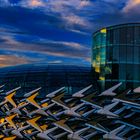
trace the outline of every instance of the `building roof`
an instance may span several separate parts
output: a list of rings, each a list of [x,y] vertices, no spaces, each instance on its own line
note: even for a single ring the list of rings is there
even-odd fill
[[[91,84],[95,84],[95,81],[91,71],[91,68],[89,67],[72,65],[68,65],[50,64],[46,64],[42,63],[44,64],[31,64],[15,66],[2,68],[0,70],[0,84],[6,84],[7,89],[5,90],[10,90],[11,88],[15,88],[19,86],[21,86],[23,90],[22,93],[27,92],[33,89],[40,87],[42,87],[42,94],[40,95],[44,95],[50,92],[55,90],[59,87],[63,87],[64,86],[68,88],[70,94],[71,93],[76,92],[76,91],[81,89]]]
[[[107,29],[118,28],[124,26],[135,26],[133,25],[137,26],[136,25],[140,26],[140,23],[124,23],[120,24],[117,24],[105,27],[103,27],[99,29],[92,34],[93,35],[99,32],[103,29]]]

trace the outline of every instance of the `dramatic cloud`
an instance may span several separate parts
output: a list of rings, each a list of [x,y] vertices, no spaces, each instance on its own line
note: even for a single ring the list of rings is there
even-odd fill
[[[57,63],[66,63],[85,64],[90,65],[91,50],[92,42],[92,33],[97,30],[103,27],[118,24],[129,22],[140,22],[140,0],[0,0],[0,55],[4,55],[2,57],[8,58],[13,56],[13,62],[15,58],[20,63],[40,62]],[[14,63],[9,62],[9,65],[14,65]],[[4,66],[6,61],[2,61]]]
[[[25,1],[21,1],[20,4],[21,6],[33,8],[45,6],[46,3],[41,0],[23,0]]]
[[[139,10],[140,12],[139,8],[140,10],[140,0],[129,0],[124,8],[125,13],[126,12],[129,12],[131,10],[138,10],[136,11],[140,13]]]
[[[19,55],[23,56],[28,59],[28,62],[36,62],[45,62],[49,63],[53,62],[64,62],[62,61],[66,59],[65,58],[73,60],[78,61],[82,59],[86,62],[89,56],[90,50],[85,46],[81,44],[73,42],[58,41],[54,41],[50,40],[47,41],[43,39],[32,40],[31,42],[24,42],[20,40],[16,40],[16,36],[15,38],[12,36],[3,36],[3,34],[0,38],[1,47],[0,52],[6,55],[11,55],[11,54],[15,55]],[[19,34],[18,38],[20,36]],[[51,57],[52,59],[49,58]]]
[[[55,56],[64,57],[62,56],[73,58],[87,58],[90,51],[88,48],[80,44],[72,42],[53,41],[51,41],[43,42],[45,41],[28,43],[20,42],[15,40],[9,36],[5,37],[1,37],[0,43],[1,41],[1,45],[3,48],[3,50],[8,50],[21,52],[22,51],[27,51],[45,54],[51,55],[50,54]]]
[[[11,55],[0,55],[0,67],[2,67],[14,65],[21,64],[25,64],[33,62],[33,61],[27,59],[22,57]]]

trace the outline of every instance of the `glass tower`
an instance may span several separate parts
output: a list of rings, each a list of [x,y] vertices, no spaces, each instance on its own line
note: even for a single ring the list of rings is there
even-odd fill
[[[102,85],[104,87],[108,87],[116,83],[121,82],[125,83],[126,87],[128,86],[133,88],[139,86],[140,84],[140,23],[131,24],[133,23],[129,24],[125,24],[113,26],[102,29],[98,31],[93,34],[93,38],[92,57],[92,65],[94,69],[98,76],[98,80]]]

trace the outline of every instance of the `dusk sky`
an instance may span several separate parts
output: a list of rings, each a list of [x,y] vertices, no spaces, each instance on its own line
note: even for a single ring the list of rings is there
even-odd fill
[[[38,62],[53,63],[77,64],[84,65],[90,65],[91,50],[92,42],[92,33],[101,28],[107,26],[124,23],[140,22],[140,0],[0,0],[0,67],[19,64],[32,63]]]

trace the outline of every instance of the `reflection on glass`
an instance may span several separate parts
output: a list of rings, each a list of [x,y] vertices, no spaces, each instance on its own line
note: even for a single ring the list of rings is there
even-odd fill
[[[96,72],[98,73],[99,77],[99,81],[110,81],[112,84],[115,80],[116,81],[122,82],[121,81],[128,83],[126,82],[132,82],[135,88],[135,83],[139,83],[140,85],[140,24],[124,24],[122,25],[118,25],[106,28],[105,30],[105,28],[93,34],[93,38],[92,59],[92,65]]]

